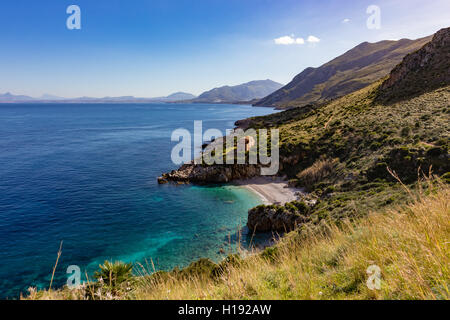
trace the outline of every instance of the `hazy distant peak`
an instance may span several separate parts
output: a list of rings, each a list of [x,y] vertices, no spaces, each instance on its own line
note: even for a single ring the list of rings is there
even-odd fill
[[[227,85],[210,90],[203,93],[197,98],[192,100],[192,102],[215,103],[227,103],[251,101],[252,100],[259,99],[281,88],[283,85],[269,79],[264,80],[256,80],[234,86]]]
[[[22,95],[15,95],[9,92],[4,93],[6,94],[0,94],[0,102],[11,102],[24,101],[28,101],[33,100],[33,98],[28,96]]]
[[[172,101],[187,100],[193,99],[197,97],[196,96],[192,94],[183,92],[176,92],[172,94],[171,94],[166,97],[165,98]]]
[[[65,98],[57,96],[56,96],[49,94],[44,94],[38,99],[47,100],[64,100]]]

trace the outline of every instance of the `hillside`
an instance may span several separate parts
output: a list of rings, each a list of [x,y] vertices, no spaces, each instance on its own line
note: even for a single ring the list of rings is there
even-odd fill
[[[197,98],[190,101],[196,103],[229,103],[249,101],[256,99],[259,99],[268,95],[281,88],[283,85],[271,80],[259,80],[257,81],[253,81],[235,86],[224,86],[219,88],[215,88],[209,91],[203,93]]]
[[[317,102],[321,102],[342,96],[360,89],[386,76],[397,64],[401,62],[404,56],[409,53],[415,51],[431,40],[431,36],[416,40],[403,39],[398,41],[383,41],[375,43],[371,43],[365,42],[318,68],[308,68],[298,75],[288,84],[279,90],[257,102],[254,106],[264,106],[286,108],[304,105]]]

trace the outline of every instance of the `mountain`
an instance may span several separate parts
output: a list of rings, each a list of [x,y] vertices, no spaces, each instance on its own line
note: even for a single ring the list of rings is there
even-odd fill
[[[165,97],[149,98],[139,98],[132,96],[108,97],[99,98],[89,97],[69,98],[65,98],[47,94],[45,94],[38,98],[21,95],[13,95],[10,93],[0,95],[0,103],[30,103],[34,102],[47,103],[151,103],[176,102],[195,98],[196,96],[188,93],[178,92]]]
[[[194,99],[197,97],[194,95],[189,93],[181,92],[177,92],[163,98],[164,100],[176,102],[175,101],[189,100]]]
[[[61,97],[48,94],[44,94],[39,98],[36,99],[38,100],[42,100],[46,101],[55,100],[65,100],[66,98]]]
[[[403,39],[398,41],[383,41],[375,43],[364,42],[340,56],[325,64],[318,68],[308,68],[298,75],[288,84],[279,90],[257,102],[254,106],[262,106],[286,108],[330,100],[342,96],[360,89],[386,76],[396,65],[400,63],[406,54],[417,50],[430,41],[432,36],[414,40]]]
[[[437,32],[431,41],[419,50],[406,56],[403,61],[392,70],[388,79],[385,80],[380,88],[379,96],[385,100],[399,100],[413,95],[417,95],[425,92],[430,91],[450,83],[450,27]]]
[[[4,103],[22,101],[32,101],[33,99],[33,98],[28,96],[22,95],[14,95],[8,92],[9,93],[1,94],[0,95],[0,102]]]
[[[249,101],[256,99],[259,99],[268,95],[281,88],[283,85],[271,80],[259,80],[257,81],[253,81],[235,86],[225,86],[213,89],[203,93],[197,98],[190,101],[192,102],[197,103],[229,103]]]

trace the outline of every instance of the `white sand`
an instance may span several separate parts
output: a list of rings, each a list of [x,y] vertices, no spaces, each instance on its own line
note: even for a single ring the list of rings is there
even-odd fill
[[[303,190],[289,187],[287,182],[280,178],[264,177],[257,177],[251,179],[245,180],[241,180],[236,182],[237,185],[242,186],[250,190],[259,196],[263,201],[265,205],[274,204],[279,204],[283,205],[289,202],[294,201],[298,199],[297,192],[304,193]]]

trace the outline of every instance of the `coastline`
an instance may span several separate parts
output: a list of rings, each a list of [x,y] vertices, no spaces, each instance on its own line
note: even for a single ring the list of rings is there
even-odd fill
[[[288,186],[288,182],[278,177],[264,177],[261,176],[245,180],[239,180],[234,182],[235,185],[240,186],[247,189],[251,191],[260,197],[264,205],[268,205],[277,204],[283,205],[289,202],[295,201],[299,199],[298,193],[304,193],[304,191],[300,189],[294,188]]]

